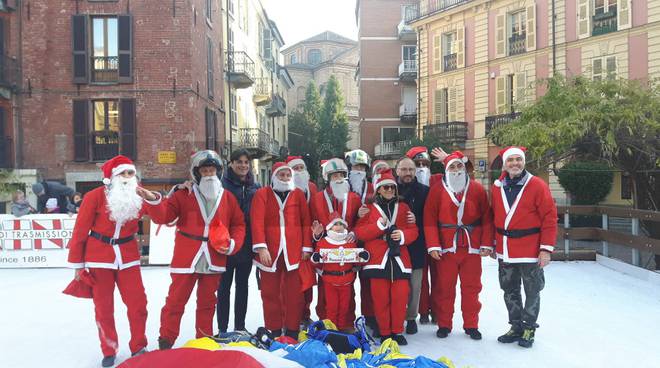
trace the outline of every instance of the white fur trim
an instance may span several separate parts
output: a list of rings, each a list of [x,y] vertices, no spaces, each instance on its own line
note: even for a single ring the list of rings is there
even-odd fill
[[[315,250],[313,248],[309,247],[304,247],[302,248],[303,252],[311,253]]]
[[[525,154],[523,150],[517,147],[511,147],[504,152],[502,157],[503,163],[506,163],[507,159],[511,156],[516,155],[520,155],[522,158],[524,163],[525,161]]]
[[[234,239],[230,239],[230,242],[227,253],[225,254],[229,255],[233,253],[235,247],[235,243]]]
[[[118,175],[122,173],[123,171],[130,170],[136,171],[136,169],[135,165],[131,164],[122,164],[112,169],[112,175],[113,177]]]
[[[493,246],[481,246],[480,249],[482,249],[494,251],[495,247]]]
[[[303,165],[307,168],[305,163],[304,160],[300,159],[294,159],[287,163],[287,167],[288,166],[291,168],[295,167],[294,166],[302,164]]]
[[[336,219],[331,220],[325,228],[327,232],[328,231],[337,223],[340,222],[345,226],[343,227],[348,228],[348,224],[347,223],[344,219],[340,218],[336,218]],[[344,208],[349,207],[345,205]]]
[[[267,250],[267,246],[266,243],[260,243],[256,244],[253,244],[252,248],[253,252],[257,253],[256,252],[257,250],[261,248],[266,248]]]
[[[146,199],[144,200],[147,204],[152,205],[158,205],[160,204],[162,200],[162,196],[160,193],[156,192],[155,192],[157,196],[157,199],[153,201],[147,200]]]
[[[384,185],[395,185],[396,187],[396,182],[393,180],[389,179],[385,179],[385,180],[380,181],[379,180],[375,186],[375,191],[378,191],[379,188]]]
[[[494,185],[497,187],[502,187],[502,181],[498,179],[497,178],[494,182]]]
[[[108,185],[112,184],[111,183],[111,179],[107,178],[103,178],[102,180],[103,184]]]
[[[442,253],[442,248],[440,247],[431,247],[427,249],[427,253],[429,253],[429,254],[433,251],[437,251]]]
[[[72,263],[68,262],[67,265],[69,268],[80,269],[85,267],[85,263]]]
[[[554,246],[550,245],[540,245],[540,249],[543,250],[545,250],[552,253],[554,250]]]
[[[286,165],[285,166],[281,166],[277,168],[277,169],[273,171],[271,176],[274,177],[275,177],[278,172],[282,170],[290,170],[293,176],[293,171],[291,167]]]
[[[387,225],[381,225],[383,224],[379,221],[377,221],[377,223],[376,223],[378,228],[383,231],[387,229]]]

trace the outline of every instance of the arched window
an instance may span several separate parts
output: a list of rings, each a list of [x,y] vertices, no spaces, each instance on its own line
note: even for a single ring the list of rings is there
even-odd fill
[[[321,55],[321,51],[318,49],[312,49],[308,51],[308,64],[315,65],[320,63],[322,59]]]

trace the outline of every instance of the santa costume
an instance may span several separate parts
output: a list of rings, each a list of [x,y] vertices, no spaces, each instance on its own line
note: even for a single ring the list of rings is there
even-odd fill
[[[237,253],[241,248],[245,235],[245,224],[242,211],[235,197],[222,188],[221,179],[223,167],[222,161],[216,152],[208,150],[193,154],[191,165],[192,190],[182,189],[176,191],[159,205],[152,208],[152,221],[157,224],[167,224],[176,221],[176,231],[174,249],[170,270],[172,280],[165,304],[161,311],[161,321],[159,343],[161,349],[171,348],[179,335],[180,323],[187,303],[194,287],[197,286],[196,299],[197,306],[196,313],[195,330],[197,338],[213,335],[213,320],[217,299],[215,294],[220,282],[221,274],[226,268],[227,256]],[[225,244],[215,245],[210,237],[211,233],[216,226],[228,230],[228,238]],[[201,176],[200,169],[211,166],[216,168],[216,176]]]
[[[288,181],[278,180],[278,172],[288,170],[293,177],[292,169],[283,162],[278,162],[273,167],[272,178],[272,186],[259,189],[254,196],[251,209],[253,250],[256,253],[254,263],[259,269],[261,283],[260,285],[264,315],[265,327],[278,335],[285,327],[287,336],[297,339],[304,301],[298,269],[304,252],[310,255],[313,251],[311,239],[311,223],[309,211],[304,193],[295,187],[292,178]],[[258,253],[261,249],[267,250],[272,262],[268,264],[263,264]]]
[[[294,182],[297,188],[301,189],[305,194],[308,204],[314,196],[318,191],[318,187],[310,178],[306,163],[301,156],[288,156],[285,161],[288,166],[294,170]],[[301,165],[305,168],[299,172],[295,169]]]
[[[479,294],[482,288],[481,279],[482,270],[480,252],[481,248],[491,248],[493,244],[492,216],[486,191],[480,183],[469,178],[465,166],[468,160],[461,151],[456,151],[444,158],[445,174],[440,184],[432,187],[425,205],[424,214],[426,244],[428,252],[438,251],[441,255],[441,260],[432,262],[431,267],[435,267],[438,277],[433,294],[433,307],[437,321],[439,337],[446,337],[451,332],[457,281],[460,276],[461,298],[461,308],[463,316],[463,329],[474,339],[480,339],[481,335],[478,331],[478,315],[481,308]],[[460,163],[464,166],[456,172],[448,171],[449,166],[455,163]]]
[[[71,267],[80,270],[87,268],[93,280],[93,298],[96,322],[102,352],[104,356],[103,366],[111,366],[118,351],[118,338],[114,320],[114,289],[116,284],[127,310],[131,335],[129,346],[132,354],[143,352],[147,345],[145,330],[147,315],[147,300],[141,276],[139,247],[135,235],[138,230],[138,222],[145,212],[151,215],[150,207],[144,205],[144,200],[135,192],[138,185],[137,177],[133,175],[130,179],[120,176],[125,172],[135,173],[136,169],[131,159],[120,155],[109,160],[102,166],[104,186],[99,187],[87,193],[78,213],[69,247],[68,262]],[[161,199],[158,194],[158,200],[149,203],[158,204]]]

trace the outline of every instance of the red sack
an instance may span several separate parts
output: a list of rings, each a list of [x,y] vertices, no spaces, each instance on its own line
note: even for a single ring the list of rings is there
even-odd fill
[[[69,284],[63,291],[64,294],[69,295],[80,298],[92,298],[92,288],[94,284],[94,280],[91,274],[87,270],[83,270],[80,275],[80,280],[73,279]]]
[[[301,260],[299,267],[299,274],[301,281],[301,291],[303,292],[317,284],[316,275],[314,268],[310,260],[304,261]]]
[[[275,337],[275,341],[285,344],[290,345],[295,345],[299,342],[297,340],[289,336],[283,335],[276,338]]]
[[[229,232],[226,226],[221,222],[219,221],[213,224],[212,224],[209,230],[209,243],[210,247],[219,253],[225,254],[227,252],[224,250],[221,248],[228,248],[230,244],[230,237]]]

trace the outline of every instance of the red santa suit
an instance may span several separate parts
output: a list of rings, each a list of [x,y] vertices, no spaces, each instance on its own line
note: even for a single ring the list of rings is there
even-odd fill
[[[460,276],[461,298],[461,308],[463,316],[463,329],[478,328],[478,316],[481,306],[478,296],[482,288],[481,279],[482,270],[481,266],[480,247],[492,248],[493,236],[492,216],[486,191],[481,184],[468,178],[467,185],[461,193],[455,193],[444,179],[439,185],[431,188],[424,210],[425,232],[428,251],[440,251],[443,258],[439,261],[434,260],[431,266],[435,268],[438,279],[435,284],[433,307],[438,326],[452,330],[452,322],[457,280]],[[445,158],[445,167],[449,167],[454,161],[466,162],[467,160],[460,151],[456,151]]]
[[[133,354],[148,346],[145,331],[147,315],[147,300],[141,276],[139,247],[135,235],[138,230],[138,222],[145,213],[151,214],[144,205],[136,218],[123,224],[117,223],[110,219],[110,214],[107,207],[106,186],[101,186],[87,193],[79,210],[71,239],[68,243],[69,252],[68,261],[70,266],[77,269],[88,268],[94,282],[92,293],[101,348],[104,356],[116,356],[118,349],[118,338],[114,318],[114,288],[116,283],[127,311],[131,335],[129,346]],[[109,184],[112,177],[126,170],[136,170],[129,158],[118,156],[104,163],[104,183]],[[151,203],[158,204],[161,198]]]
[[[242,246],[246,231],[243,215],[237,200],[230,192],[221,189],[207,214],[207,204],[197,185],[193,183],[192,192],[180,189],[156,207],[151,219],[158,224],[167,224],[176,220],[176,229],[174,252],[170,267],[172,281],[165,304],[161,311],[160,337],[173,345],[178,336],[182,316],[193,289],[197,284],[197,303],[195,329],[197,338],[213,335],[213,318],[217,299],[215,294],[227,261],[227,255],[232,255],[238,252]],[[228,254],[221,254],[209,246],[209,231],[216,224],[222,224],[229,230],[230,238]],[[196,268],[200,261],[208,266],[208,272]]]

